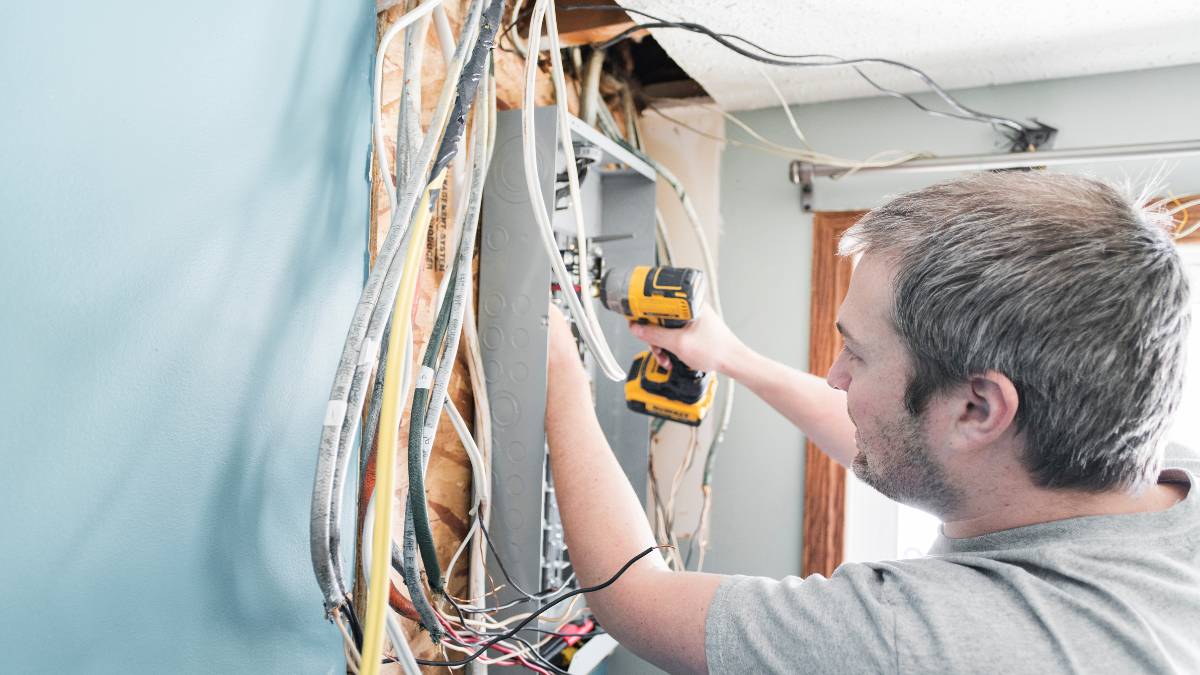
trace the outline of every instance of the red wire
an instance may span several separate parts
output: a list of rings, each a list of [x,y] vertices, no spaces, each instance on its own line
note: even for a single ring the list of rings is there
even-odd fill
[[[482,640],[476,640],[472,638],[465,638],[459,635],[448,622],[444,616],[439,613],[438,618],[440,622],[452,638],[464,644],[481,644]],[[544,675],[552,675],[550,672],[529,661],[523,656],[518,656],[517,661],[528,669]],[[506,647],[497,644],[492,646],[488,649],[496,650],[504,654],[512,654],[516,652]],[[510,662],[492,664],[490,665],[509,666],[517,665]]]

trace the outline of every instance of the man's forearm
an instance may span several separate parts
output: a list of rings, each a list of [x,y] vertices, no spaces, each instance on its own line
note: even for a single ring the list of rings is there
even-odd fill
[[[823,451],[836,461],[848,467],[856,453],[855,428],[847,413],[845,393],[829,387],[823,378],[795,369],[770,359],[741,344],[735,353],[722,366],[722,371],[750,390],[797,426]]]
[[[578,362],[551,361],[548,382],[548,411],[546,427],[551,467],[568,547],[572,554],[573,566],[582,585],[593,585],[605,579],[635,554],[656,544],[641,505],[615,457],[609,447],[594,413],[585,374]],[[653,553],[639,565],[662,565],[661,556]]]
[[[585,376],[574,352],[551,357],[548,382],[547,437],[556,495],[572,564],[581,585],[594,585],[607,579],[633,556],[656,544],[642,506],[611,450],[596,419]],[[637,562],[613,586],[588,596],[589,605],[607,631],[628,648],[670,672],[706,672],[705,621],[709,604],[721,580],[717,575],[670,571],[657,551]]]

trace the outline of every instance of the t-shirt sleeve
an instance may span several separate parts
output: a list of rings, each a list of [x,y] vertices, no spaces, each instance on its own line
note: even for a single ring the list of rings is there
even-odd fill
[[[817,574],[806,578],[790,577],[781,580],[735,575],[722,582],[710,606],[706,622],[706,653],[710,673],[873,673],[896,672],[895,616],[885,597],[885,581],[881,571],[865,565],[844,564],[829,579]]]

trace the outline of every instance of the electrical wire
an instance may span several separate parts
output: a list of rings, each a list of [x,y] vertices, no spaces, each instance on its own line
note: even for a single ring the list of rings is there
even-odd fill
[[[528,53],[526,46],[521,39],[517,32],[513,30],[517,25],[521,17],[521,7],[524,0],[514,0],[511,16],[511,22],[502,33],[508,37],[516,52],[523,58],[528,58]]]
[[[545,207],[545,201],[538,178],[535,146],[534,98],[537,69],[537,59],[527,59],[525,86],[522,113],[522,138],[525,178],[538,231],[555,277],[561,288],[570,289],[574,285],[554,238],[553,226]],[[624,368],[617,362],[599,326],[590,319],[577,293],[563,292],[571,314],[578,319],[577,324],[586,345],[596,359],[604,375],[615,381],[622,381],[625,376]],[[540,36],[542,23],[548,12],[548,0],[535,0],[529,33],[528,50],[530,54],[539,54]],[[562,146],[570,159],[572,155],[570,132],[560,132]],[[556,80],[562,80],[561,63],[556,50],[551,50]],[[560,87],[559,107],[566,106],[565,87]],[[567,161],[569,173],[574,163]],[[590,303],[590,295],[585,288],[585,296]],[[553,41],[558,37],[550,30]],[[580,242],[582,248],[587,242]]]
[[[1194,206],[1200,205],[1200,198],[1180,203],[1176,200],[1173,202],[1176,204],[1175,208],[1169,210],[1165,212],[1165,215],[1172,216],[1177,213],[1184,211]]]
[[[430,522],[424,480],[430,454],[425,451],[426,428],[424,422],[429,406],[434,373],[439,348],[449,323],[450,303],[444,302],[439,310],[431,330],[413,396],[409,426],[408,451],[409,495],[405,529],[405,561],[406,574],[415,577],[416,561],[409,558],[410,540],[418,543],[430,588],[437,594],[444,589]],[[432,437],[428,446],[432,448]]]
[[[478,528],[483,503],[490,499],[490,490],[488,484],[488,476],[484,471],[484,461],[480,451],[465,422],[452,400],[448,398],[445,408],[470,461],[472,472],[472,505],[468,513],[472,516],[472,522],[460,545],[449,560],[446,571],[447,578],[452,578],[454,568],[461,555],[470,545]]]
[[[914,159],[932,157],[931,153],[891,150],[883,151],[863,160],[848,159],[811,151],[807,149],[784,145],[767,139],[742,120],[713,105],[701,106],[719,113],[728,121],[744,131],[760,143],[752,143],[733,138],[716,136],[689,124],[652,105],[650,108],[663,118],[699,136],[721,143],[725,143],[791,159],[798,159],[816,164],[822,164],[854,170],[865,168],[896,166]]]
[[[393,264],[408,239],[414,210],[417,206],[417,193],[427,194],[427,190],[410,189],[406,187],[400,205],[392,214],[391,223],[356,307],[334,378],[321,436],[310,518],[310,548],[315,575],[324,596],[327,613],[346,601],[346,587],[342,574],[339,548],[341,503],[349,459],[349,442],[357,429],[366,392],[364,382],[377,361],[380,337],[390,318],[394,298],[399,286],[402,266]],[[415,161],[411,182],[422,180],[428,185],[439,179],[437,171],[428,170],[436,154],[447,162],[457,151],[461,135],[442,133],[451,129],[450,111],[456,100],[456,87],[444,86],[428,130]],[[473,0],[454,61],[447,69],[447,84],[460,79],[469,46],[474,44],[482,17],[482,0]]]
[[[392,613],[388,612],[386,616],[386,632],[396,654],[396,659],[401,665],[406,675],[420,675],[420,667],[416,662],[410,646]],[[370,563],[373,559],[374,529],[374,523],[378,492],[373,491],[369,499],[364,520],[364,529],[362,541],[362,570],[364,578],[369,586],[371,577]]]
[[[635,563],[662,547],[658,546],[651,546],[636,555],[624,564],[618,571],[605,581],[594,586],[579,588],[563,593],[525,618],[514,628],[485,642],[476,652],[465,658],[452,661],[437,661],[418,659],[420,665],[454,667],[463,665],[484,654],[489,648],[506,639],[516,636],[524,627],[556,605],[578,595],[597,592],[611,586]],[[534,42],[531,36],[530,43]]]
[[[488,114],[476,115],[476,135],[473,155],[476,159],[469,184],[468,207],[458,228],[458,244],[452,270],[445,278],[452,279],[453,293],[448,303],[444,290],[440,303],[439,316],[426,347],[426,365],[431,367],[439,347],[442,351],[433,380],[427,404],[421,405],[414,399],[413,422],[410,428],[410,441],[420,441],[423,466],[427,466],[442,407],[448,400],[447,391],[450,378],[458,353],[459,342],[470,284],[471,263],[487,166],[486,139],[488,132]],[[440,575],[430,573],[431,585],[436,591],[442,591]],[[486,91],[488,82],[481,80],[480,89]],[[419,429],[421,433],[414,437],[411,432]],[[426,570],[431,570],[427,559]],[[436,554],[432,560],[436,566]]]
[[[605,51],[601,49],[593,49],[589,55],[586,66],[583,70],[580,85],[581,92],[580,99],[580,117],[587,126],[595,126],[598,106],[603,104],[599,89],[600,78],[605,58]],[[579,54],[577,48],[572,54]]]
[[[391,303],[378,303],[379,296],[393,298],[399,283],[401,266],[395,263],[396,254],[410,234],[409,222],[417,205],[413,197],[417,193],[406,189],[365,287],[355,314],[335,379],[322,440],[314,491],[311,542],[316,576],[325,594],[327,608],[340,604],[345,596],[338,545],[341,502],[349,454],[349,441],[357,427],[365,395],[364,381],[372,366],[380,335],[390,316]],[[429,175],[427,186],[440,186],[449,163],[459,150],[465,129],[465,116],[471,105],[480,73],[487,63],[502,0],[492,0],[485,18],[482,0],[473,0],[463,31],[463,38],[447,71],[446,83],[455,82],[455,87],[444,86],[431,123],[415,162],[414,178]],[[439,192],[426,189],[421,193],[431,197],[423,202],[425,211],[431,210]],[[333,422],[337,413],[342,413],[342,423]],[[330,463],[333,467],[331,482],[328,475]]]
[[[344,624],[340,612],[335,610],[333,618],[334,622],[343,638],[343,644],[348,666],[353,672],[358,673],[358,666],[361,662],[361,655],[358,650],[357,645]]]
[[[507,659],[514,658],[521,664],[532,671],[548,675],[552,672],[557,673],[567,673],[550,663],[539,655],[534,648],[522,639],[514,636],[510,639],[523,643],[526,647],[519,651],[513,649],[502,642],[489,646],[484,649],[494,649],[506,655],[500,658],[486,661],[499,665],[511,665],[503,662]],[[445,628],[459,644],[465,645],[478,644],[478,641],[462,637],[446,622]],[[539,664],[531,663],[524,655],[529,652]],[[470,650],[464,650],[465,654]]]
[[[520,660],[528,654],[546,667],[556,672],[563,672],[540,653],[541,649],[557,638],[550,634],[534,644],[518,636],[512,636],[497,644],[510,648],[509,640],[519,646],[503,656],[493,659],[488,659],[487,663],[503,665],[514,659]],[[459,629],[470,634],[472,638],[487,638],[496,637],[501,634],[477,631],[468,624],[472,623],[464,617],[461,609],[456,604],[454,607],[459,618]],[[461,644],[479,644],[479,641],[464,639],[454,628],[451,618],[444,615],[441,618],[448,633]],[[580,596],[575,596],[569,604],[568,609],[564,614],[569,617],[560,623],[559,628],[563,627],[576,620],[575,616],[579,613],[575,608]],[[470,649],[459,650],[450,645],[451,649],[467,654],[471,653]],[[522,631],[533,631],[544,632],[526,627]],[[548,620],[543,616],[543,622]],[[557,619],[553,623],[559,623]]]
[[[905,71],[917,77],[944,102],[955,110],[958,114],[932,110],[907,95],[880,85],[856,67],[856,72],[875,88],[885,94],[906,99],[924,111],[942,116],[985,123],[995,128],[1005,127],[1015,132],[1008,139],[1014,141],[1028,133],[1024,124],[1010,118],[980,112],[962,104],[921,69],[891,59],[868,57],[847,59],[827,54],[804,54],[790,55],[773,52],[743,37],[714,31],[700,24],[692,22],[670,21],[640,10],[620,6],[587,4],[563,7],[569,11],[593,10],[602,11],[622,11],[648,18],[651,22],[640,23],[595,46],[606,49],[640,31],[655,28],[669,28],[686,30],[704,35],[738,54],[761,62],[780,66],[822,68],[875,64],[891,66]],[[734,44],[734,40],[752,48],[755,52]],[[815,62],[810,59],[824,59]]]
[[[400,106],[397,117],[396,151],[397,177],[396,181],[397,191],[401,185],[410,186],[415,190],[416,180],[414,173],[417,158],[415,154],[422,145],[424,132],[421,125],[422,96],[423,92],[422,73],[428,31],[429,17],[424,17],[410,30],[406,30],[403,56]]]
[[[487,142],[490,132],[488,111],[476,110],[472,155],[472,171],[469,181],[470,190],[467,210],[460,230],[454,265],[451,274],[455,276],[455,291],[449,304],[450,314],[446,334],[448,335],[439,369],[435,377],[432,395],[434,401],[443,401],[455,429],[472,463],[474,502],[470,513],[478,521],[482,502],[487,501],[489,489],[482,456],[464,421],[446,394],[449,378],[458,354],[458,337],[463,327],[463,320],[469,301],[471,282],[471,264],[481,205],[484,182],[490,159],[487,153]],[[431,405],[431,410],[424,423],[430,445],[436,429],[436,415],[440,416]],[[475,523],[450,561],[450,568],[473,537]],[[485,72],[485,80],[479,86],[486,91],[491,80]]]
[[[460,245],[450,279],[455,279],[457,288],[452,302],[446,303],[444,298],[430,337],[413,401],[409,443],[409,497],[405,528],[404,575],[411,594],[422,594],[412,554],[413,543],[419,548],[430,587],[436,593],[443,593],[443,584],[430,524],[423,479],[431,449],[436,423],[445,394],[458,343],[458,328],[461,323],[468,283],[470,247],[474,241],[474,231],[482,194],[482,182],[480,180],[462,230],[470,229],[469,236],[460,236]],[[457,116],[452,117],[450,134],[456,127],[459,137],[465,129],[465,111],[479,90],[487,91],[487,83],[482,73],[490,61],[486,58],[486,50],[477,50],[465,75],[478,71],[477,81],[468,81],[475,90],[464,90],[464,82],[459,83],[459,102],[466,100],[467,105],[456,105]],[[479,44],[489,46],[498,25],[499,13],[503,6],[502,0],[494,0],[487,10]],[[451,353],[443,357],[443,368],[435,387],[433,366],[453,318],[454,322],[450,344]],[[449,158],[440,158],[434,165],[434,170],[445,171]],[[438,637],[438,626],[425,625],[434,637]],[[434,424],[431,430],[427,413],[431,415]]]
[[[477,506],[476,522],[485,526],[490,522],[491,501],[490,497],[491,459],[492,440],[490,402],[488,397],[474,305],[473,284],[467,283],[466,307],[470,315],[464,323],[463,331],[466,344],[468,369],[475,406],[475,435],[481,466],[480,471],[482,475],[475,487],[476,492],[483,495]],[[486,595],[486,560],[487,550],[481,531],[477,528],[472,538],[468,577],[468,598],[473,601],[477,598],[482,602]],[[488,76],[487,123],[485,162],[490,166],[495,147],[497,111],[496,78]],[[471,675],[486,675],[486,665],[474,663],[468,666]]]
[[[424,481],[440,411],[457,349],[457,332],[465,306],[466,288],[469,284],[469,263],[482,193],[482,177],[487,167],[477,166],[473,174],[472,199],[468,211],[462,214],[465,222],[458,227],[459,237],[453,269],[446,277],[447,282],[453,280],[453,299],[448,301],[445,283],[441,290],[441,300],[437,318],[433,326],[422,363],[422,376],[414,393],[409,441],[409,484],[401,571],[411,596],[422,599],[414,604],[422,615],[422,622],[436,643],[441,639],[440,628],[433,618],[432,607],[425,598],[415,558],[419,549],[430,587],[436,593],[443,593],[443,584],[429,520]],[[448,353],[444,355],[435,381],[434,369],[439,351],[448,332],[452,335]],[[481,142],[476,144],[476,158],[485,158]],[[486,122],[478,119],[479,131],[486,135]],[[487,83],[481,79],[476,87],[486,91]],[[430,406],[431,395],[435,404]]]
[[[382,638],[388,605],[389,570],[392,515],[390,501],[385,507],[376,509],[373,525],[372,553],[364,634],[362,670],[363,675],[374,675],[378,673],[382,651]],[[401,367],[393,358],[388,364],[383,397],[378,454],[376,465],[376,494],[393,495],[395,488],[395,464],[396,432],[404,392],[399,391]],[[406,254],[400,285],[392,315],[392,330],[389,339],[389,350],[396,354],[399,350],[411,323],[411,312],[422,248],[418,246],[411,246]],[[413,228],[416,240],[423,243],[430,218],[429,208],[418,208],[418,219]],[[434,180],[419,206],[426,206],[432,192],[440,187],[441,177]]]
[[[601,353],[596,355],[602,367],[605,356],[609,356],[618,373],[617,381],[623,381],[626,373],[617,362],[606,342],[597,317],[591,289],[590,267],[587,263],[588,239],[584,217],[577,161],[574,150],[567,106],[567,93],[556,19],[556,11],[553,2],[546,2],[545,20],[550,50],[552,80],[556,90],[558,132],[565,158],[571,210],[576,226],[576,238],[581,262],[576,265],[581,297],[580,303],[584,311],[585,322],[594,330],[601,344]],[[564,295],[575,296],[566,291]]]
[[[1186,207],[1182,207],[1181,213],[1183,214],[1183,218],[1175,228],[1173,234],[1174,238],[1179,239],[1185,238],[1200,228],[1200,220],[1195,224],[1188,226],[1189,218],[1189,213]],[[1176,199],[1174,203],[1178,204],[1180,200]]]
[[[403,15],[391,25],[381,38],[376,56],[373,81],[374,103],[372,113],[375,132],[375,148],[374,153],[383,179],[387,188],[390,210],[394,213],[397,205],[396,184],[392,182],[392,177],[386,154],[382,118],[382,93],[383,71],[385,56],[392,39],[403,29],[437,9],[446,0],[425,0],[413,10]]]
[[[673,266],[674,256],[667,230],[665,221],[660,209],[656,207],[655,212],[656,240],[656,244],[658,248],[658,256],[662,264],[669,266]]]

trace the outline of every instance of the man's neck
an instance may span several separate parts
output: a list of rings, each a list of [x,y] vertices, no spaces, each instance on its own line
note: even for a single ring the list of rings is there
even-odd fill
[[[992,488],[978,494],[974,504],[967,505],[945,520],[942,530],[945,536],[951,538],[968,538],[1019,527],[1085,516],[1114,515],[1165,511],[1187,496],[1188,486],[1170,483],[1156,484],[1138,494],[1119,492],[1096,493],[1042,488],[1027,483],[1002,490]]]

